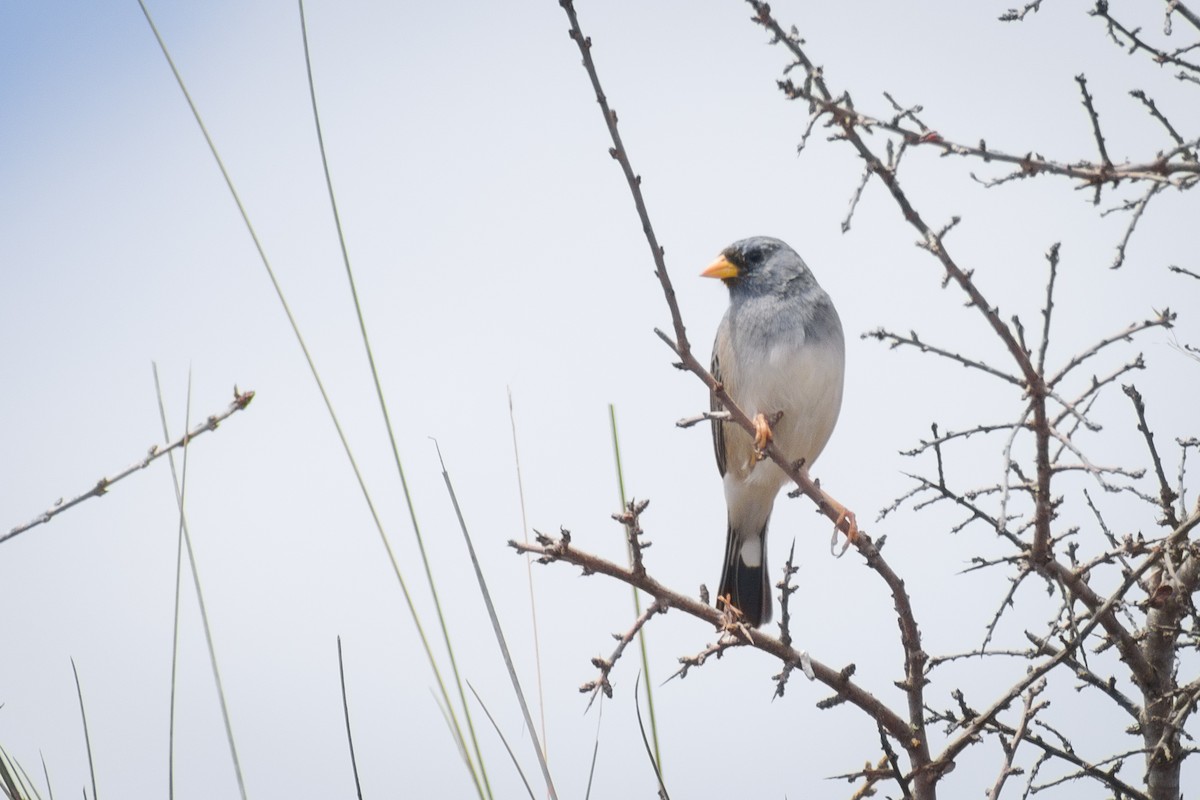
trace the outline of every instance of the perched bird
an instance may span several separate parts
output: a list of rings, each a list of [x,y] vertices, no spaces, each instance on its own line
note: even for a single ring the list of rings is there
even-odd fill
[[[723,478],[728,512],[728,537],[719,593],[719,607],[737,609],[739,621],[757,628],[771,619],[772,591],[767,565],[766,532],[776,495],[789,479],[776,463],[762,460],[762,450],[770,440],[787,460],[810,467],[824,449],[838,419],[843,391],[845,348],[841,322],[831,300],[797,253],[787,244],[775,238],[753,237],[730,244],[700,275],[721,279],[729,289],[730,304],[715,337],[711,371],[732,399],[756,424],[754,438],[734,422],[712,421],[717,467]],[[722,410],[714,394],[712,410]]]

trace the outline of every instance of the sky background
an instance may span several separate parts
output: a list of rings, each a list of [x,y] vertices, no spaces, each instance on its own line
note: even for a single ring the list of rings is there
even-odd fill
[[[0,454],[0,532],[90,487],[162,442],[151,365],[157,362],[173,433],[183,427],[190,370],[192,420],[226,408],[235,385],[258,393],[250,408],[194,442],[188,460],[187,515],[250,797],[346,796],[353,790],[338,687],[336,637],[341,635],[359,768],[367,796],[470,796],[472,790],[438,708],[432,675],[366,507],[294,337],[218,170],[136,3],[43,2],[0,5]],[[615,403],[628,494],[649,499],[647,568],[663,582],[692,594],[717,582],[725,535],[724,504],[707,429],[678,430],[673,422],[708,407],[706,392],[652,333],[671,324],[644,237],[558,3],[310,3],[306,7],[316,89],[340,214],[397,439],[461,666],[533,777],[536,769],[444,486],[431,436],[439,441],[527,691],[537,696],[526,566],[504,543],[524,536],[507,396],[511,390],[529,526],[550,533],[565,525],[583,549],[624,558],[607,404]],[[1000,345],[942,276],[878,184],[869,184],[847,234],[840,227],[862,170],[848,147],[819,130],[797,158],[807,111],[775,88],[787,60],[740,2],[604,0],[577,5],[669,265],[692,343],[705,358],[728,294],[696,274],[728,243],[753,234],[780,236],[798,249],[837,304],[848,338],[846,397],[839,426],[814,473],[872,535],[887,534],[892,565],[906,578],[929,653],[976,648],[1006,588],[1003,574],[960,573],[973,555],[1005,552],[984,529],[947,534],[960,517],[938,511],[874,518],[912,483],[902,473],[930,467],[898,455],[930,430],[1016,419],[1020,394],[976,372],[858,338],[880,325],[1006,364]],[[68,797],[89,780],[70,659],[80,671],[100,792],[126,797],[165,796],[177,509],[165,460],[0,548],[0,744],[35,774],[43,756],[56,792]],[[1095,146],[1074,75],[1087,74],[1115,160],[1145,160],[1170,142],[1127,91],[1147,88],[1181,131],[1200,129],[1200,102],[1166,70],[1119,50],[1082,8],[1053,2],[1018,26],[996,21],[1006,3],[779,2],[775,16],[797,26],[836,93],[848,89],[862,111],[887,116],[887,91],[947,138],[1070,161],[1094,158]],[[265,1],[149,4],[235,183],[334,401],[428,632],[435,619],[361,344],[320,168],[296,5]],[[933,225],[964,217],[948,242],[1002,313],[1038,330],[1048,246],[1063,241],[1052,362],[1167,305],[1185,312],[1174,332],[1158,330],[1098,361],[1098,375],[1143,351],[1152,369],[1137,376],[1161,443],[1193,434],[1197,366],[1174,343],[1200,341],[1191,317],[1197,287],[1165,266],[1197,267],[1200,238],[1189,196],[1165,192],[1138,226],[1123,270],[1108,270],[1126,221],[1060,180],[1025,181],[989,191],[968,177],[992,168],[913,151],[900,174],[915,204]],[[825,688],[793,678],[785,698],[772,700],[774,662],[740,651],[664,685],[679,659],[714,640],[713,630],[674,612],[653,623],[648,641],[668,789],[678,796],[846,797],[851,787],[825,780],[879,758],[876,729],[853,709],[816,710]],[[597,798],[655,791],[636,725],[633,687],[640,666],[629,656],[615,670],[616,698],[589,712],[577,689],[634,619],[627,587],[560,565],[534,569],[550,762],[561,796],[582,797],[598,728]],[[856,555],[829,556],[829,525],[804,501],[779,501],[772,527],[771,560],[777,567],[794,538],[801,588],[794,601],[796,643],[832,667],[854,662],[863,685],[898,704],[902,662],[889,595]],[[193,593],[183,599],[176,743],[177,797],[232,797],[236,792]],[[1063,678],[1055,702],[1080,751],[1095,759],[1137,743],[1100,732],[1125,723]],[[1146,451],[1119,390],[1098,403],[1095,463],[1143,465]],[[929,701],[947,708],[949,687],[963,686],[980,706],[1023,674],[1021,661],[962,667]],[[973,441],[952,464],[964,487],[995,482],[1002,441]],[[1041,587],[1027,586],[1000,629],[1000,642],[1020,647],[1047,607]],[[990,744],[969,750],[948,785],[970,792],[992,782],[1002,755]],[[497,797],[524,791],[477,706],[473,707]],[[1154,532],[1152,515],[1125,499],[1101,497],[1116,530]],[[1159,33],[1161,17],[1136,19]]]

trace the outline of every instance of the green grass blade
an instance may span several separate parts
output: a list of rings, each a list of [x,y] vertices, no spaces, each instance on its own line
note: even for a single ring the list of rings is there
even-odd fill
[[[456,727],[451,721],[448,711],[441,698],[431,691],[431,694],[436,705],[443,718],[449,734],[456,747],[456,751],[465,764],[469,764],[470,757],[469,757],[460,727]]]
[[[86,712],[77,668],[72,656],[71,663],[75,680],[80,707],[83,730],[87,752],[89,768],[91,779],[93,800],[98,800],[98,795],[96,787],[96,781],[93,756],[86,716]]]
[[[339,674],[340,687],[346,728],[346,732],[352,769],[356,788],[356,794],[359,800],[363,797],[354,746],[349,713],[345,677],[341,637],[337,636],[337,643]]]
[[[467,686],[479,704],[505,748],[531,799],[535,800],[535,795],[524,773],[516,756],[503,733],[488,709],[473,686],[468,679]]]
[[[652,687],[651,685],[647,646],[643,627],[637,634],[643,673],[647,676],[645,690],[657,770],[662,764]],[[609,411],[620,503],[623,511],[627,505],[614,404],[609,403]],[[641,616],[640,597],[636,587],[631,587],[636,618]],[[632,566],[632,551],[629,555]]]
[[[393,551],[360,470],[318,371],[260,241],[250,221],[240,197],[191,96],[143,0],[138,0],[141,9],[188,104],[230,192],[283,309],[322,398],[359,486],[402,592],[407,607],[443,698],[449,708],[450,704],[444,681]],[[472,773],[478,792],[483,796],[476,776]]]
[[[180,525],[195,590],[211,668],[216,688],[226,736],[241,798],[246,800],[247,795],[243,776],[218,663],[200,577],[185,513],[185,498],[187,466],[189,448],[186,442],[183,451],[182,479],[177,472],[173,452],[168,457],[180,519]],[[153,368],[160,419],[165,439],[170,441],[170,436],[157,368],[155,363]],[[189,369],[186,413],[190,416],[185,422],[185,431],[190,423],[191,373]]]
[[[659,797],[663,800],[669,800],[669,796],[664,783],[661,770],[660,765],[655,755],[647,738],[644,724],[642,719],[640,702],[637,698],[637,683],[640,683],[640,673],[635,682],[635,689],[634,698],[638,724],[647,755],[650,760],[655,773],[658,784],[658,791]]]
[[[169,708],[168,758],[168,799],[174,800],[174,755],[178,662],[178,655],[184,548],[184,529],[181,516],[177,539],[176,567],[172,640],[171,673]],[[152,361],[152,366],[157,394],[161,399],[161,387],[156,363]],[[189,389],[188,395],[185,426],[185,432],[190,426],[190,405],[191,393]],[[166,426],[165,415],[162,419],[164,430]],[[160,401],[160,415],[163,414],[163,407]],[[184,465],[186,476],[186,458]]]
[[[40,800],[39,796],[21,765],[6,752],[3,747],[0,747],[0,794],[11,800]]]
[[[439,447],[438,452],[439,460],[442,466],[442,475],[464,538],[476,577],[504,660],[539,762],[551,800],[557,800],[557,795],[539,738],[531,717],[526,699],[517,674],[489,591],[471,539]]]
[[[538,699],[540,721],[543,745],[547,750],[546,755],[548,759],[548,741],[545,724],[545,708],[540,650],[539,630],[532,568],[533,558],[526,553],[525,559],[527,571],[527,580],[529,592]],[[517,482],[521,513],[523,539],[528,545],[528,526],[520,458],[513,400],[511,387],[508,391],[508,402]]]
[[[25,800],[21,792],[16,783],[16,774],[9,757],[2,747],[0,747],[0,789],[9,800]]]
[[[315,92],[303,0],[298,0],[308,85],[321,162],[341,253],[355,312],[377,397],[384,421],[395,464],[411,520],[415,537],[454,676],[480,774],[476,777],[474,764],[468,759],[473,778],[478,786],[480,776],[488,797],[493,797],[492,792],[462,683],[439,596],[399,453],[397,443],[374,357],[354,278],[332,181]],[[458,728],[458,722],[452,706],[448,706],[453,724]]]
[[[39,800],[40,796],[37,791],[32,781],[22,765],[17,761],[9,756],[0,749],[0,757],[7,758],[19,781],[26,800]]]
[[[48,768],[43,754],[39,752],[40,759],[43,767],[43,771],[46,782],[47,789],[49,800],[54,800],[52,785],[48,771]]]
[[[588,781],[585,794],[585,800],[590,800],[590,793],[592,788],[598,757],[604,700],[604,696],[602,692],[599,698],[598,715],[593,752],[588,775]]]

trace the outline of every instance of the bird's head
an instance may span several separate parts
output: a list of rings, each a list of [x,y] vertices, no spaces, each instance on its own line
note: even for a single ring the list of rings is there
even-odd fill
[[[803,261],[793,249],[781,240],[770,237],[759,236],[740,240],[725,248],[715,260],[702,272],[700,276],[721,279],[733,293],[757,294],[777,291],[798,279],[812,278]]]

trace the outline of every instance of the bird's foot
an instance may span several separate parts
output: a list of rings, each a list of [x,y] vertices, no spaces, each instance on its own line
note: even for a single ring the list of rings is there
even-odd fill
[[[730,594],[717,596],[717,607],[721,614],[720,628],[723,632],[741,636],[753,644],[753,638],[749,628],[744,621],[744,613],[732,603],[732,598]]]
[[[840,529],[843,523],[847,523],[846,535],[847,539],[850,543],[854,543],[857,539],[859,534],[855,514],[845,507],[835,503],[835,509],[838,513],[838,517],[835,523],[835,528]]]
[[[818,480],[812,479],[802,463],[800,469],[804,475],[810,479],[816,487],[819,493],[819,500],[823,513],[826,507],[836,513],[835,524],[831,541],[831,550],[838,556],[842,555],[849,546],[858,542],[859,532],[855,514],[823,490]],[[840,552],[837,551],[837,539],[844,523],[846,527],[845,533],[846,541]]]
[[[830,543],[831,551],[836,557],[840,557],[857,541],[859,534],[855,513],[826,495],[826,501],[837,514],[835,524]],[[847,526],[845,533],[846,539],[840,550],[837,546],[838,535],[844,522]]]
[[[765,452],[765,448],[769,444],[773,437],[770,425],[765,414],[759,413],[754,416],[753,423],[755,430],[754,442],[756,459],[760,461],[766,457]]]

